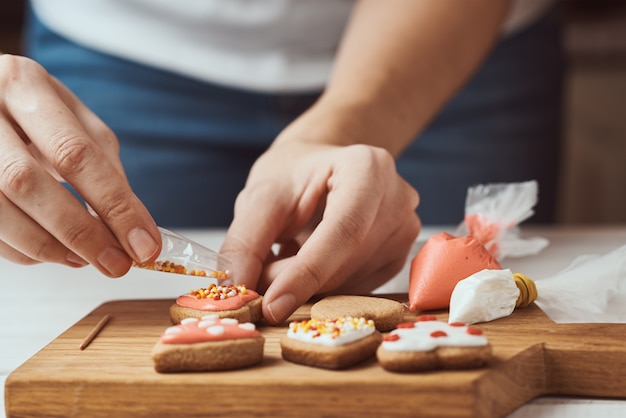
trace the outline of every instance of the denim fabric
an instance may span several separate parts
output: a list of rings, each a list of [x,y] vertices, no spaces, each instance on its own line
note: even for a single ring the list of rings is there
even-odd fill
[[[535,179],[539,184],[539,201],[529,222],[554,222],[557,210],[559,175],[561,163],[562,143],[563,90],[565,63],[562,46],[560,13],[554,9],[551,13],[530,27],[500,42],[479,70],[399,159],[397,170],[420,191],[421,202],[418,211],[425,224],[457,223],[463,218],[467,187],[478,184],[500,182],[514,182]]]
[[[120,142],[122,160],[132,187],[160,225],[171,227],[223,227],[230,224],[235,197],[244,184],[251,165],[282,129],[315,101],[319,93],[289,94],[264,94],[222,87],[134,63],[92,50],[67,40],[49,30],[30,13],[25,34],[26,52],[64,83],[116,133]],[[557,182],[560,136],[562,63],[559,22],[555,12],[531,27],[501,42],[478,72],[398,160],[398,171],[420,191],[421,203],[417,211],[425,224],[457,223],[462,219],[467,186],[480,183],[538,179],[540,187],[540,201],[534,221],[549,221],[553,219]]]

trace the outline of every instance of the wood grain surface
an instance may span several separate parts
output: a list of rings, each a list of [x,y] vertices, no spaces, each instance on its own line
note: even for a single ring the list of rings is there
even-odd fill
[[[95,417],[221,416],[226,417],[324,416],[465,417],[503,417],[533,398],[549,394],[626,398],[626,324],[555,324],[534,306],[516,311],[509,317],[480,325],[494,348],[494,358],[489,367],[471,371],[442,371],[414,374],[388,373],[378,365],[375,358],[349,370],[335,371],[312,368],[286,362],[281,358],[279,339],[286,331],[286,324],[280,327],[258,326],[266,338],[264,362],[250,369],[223,372],[163,374],[155,373],[149,353],[160,335],[169,324],[168,308],[172,300],[126,300],[103,304],[61,335],[11,374],[5,384],[6,417],[66,416]],[[106,313],[113,317],[86,349],[79,350],[80,343]],[[289,320],[308,318],[311,306],[305,304]],[[447,312],[434,312],[442,321],[447,319]],[[406,295],[394,295],[397,300],[406,300]],[[410,320],[414,315],[408,312],[405,319]]]

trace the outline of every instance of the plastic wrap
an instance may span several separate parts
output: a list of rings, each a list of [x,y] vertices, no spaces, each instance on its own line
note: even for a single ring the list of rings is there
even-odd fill
[[[469,235],[480,241],[491,254],[499,260],[509,257],[519,257],[538,253],[548,245],[548,241],[542,237],[521,238],[519,224],[534,215],[533,208],[536,204],[538,197],[538,186],[536,180],[518,183],[500,183],[476,186],[468,189],[465,210],[465,218],[457,230],[456,236]]]

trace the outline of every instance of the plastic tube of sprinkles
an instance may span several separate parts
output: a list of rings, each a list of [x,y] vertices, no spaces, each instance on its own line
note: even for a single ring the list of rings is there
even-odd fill
[[[162,250],[155,262],[144,264],[133,263],[133,267],[141,268],[170,273],[206,277],[213,278],[219,280],[223,280],[229,278],[231,273],[231,262],[229,258],[212,250],[181,235],[161,227],[159,227],[162,239]]]

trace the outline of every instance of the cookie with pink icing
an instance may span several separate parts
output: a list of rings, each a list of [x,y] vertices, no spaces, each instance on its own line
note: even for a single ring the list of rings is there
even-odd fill
[[[250,322],[255,323],[262,319],[262,296],[253,290],[247,288],[243,285],[220,285],[212,284],[207,287],[193,290],[186,294],[179,296],[174,304],[169,307],[170,319],[173,324],[179,324],[183,318],[201,318],[206,315],[215,314],[223,318],[232,318],[236,319],[240,322]]]
[[[151,356],[156,371],[160,373],[227,370],[248,367],[259,363],[263,360],[264,338],[252,322],[241,323],[234,318],[222,318],[214,314],[199,318],[186,318],[178,325],[167,328],[153,349]]]
[[[414,372],[441,369],[468,369],[482,367],[488,363],[492,355],[492,350],[490,344],[480,328],[459,323],[449,323],[438,321],[434,315],[422,315],[414,322],[405,322],[398,325],[395,330],[384,336],[376,354],[378,361],[384,369],[396,372]]]

